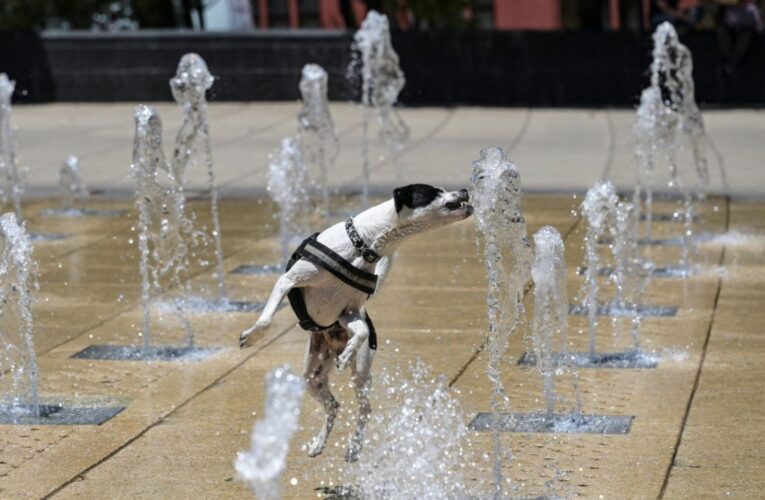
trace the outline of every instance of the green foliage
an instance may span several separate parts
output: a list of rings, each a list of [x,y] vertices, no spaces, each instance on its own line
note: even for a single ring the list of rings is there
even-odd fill
[[[55,27],[63,22],[67,23],[74,29],[84,29],[90,27],[92,13],[110,4],[109,0],[0,0],[0,29],[17,29],[21,30],[28,29],[42,29],[50,26]]]
[[[473,4],[473,0],[386,0],[384,3],[386,12],[394,12],[399,9],[410,9],[414,17],[416,27],[419,29],[444,29],[463,28],[468,27],[468,23],[463,16],[465,8]]]
[[[114,0],[0,0],[0,30],[37,30],[67,26],[73,29],[90,29],[92,24],[92,17],[95,12],[107,12]],[[174,27],[176,23],[173,7],[173,0],[131,0],[130,4],[133,11],[134,17],[142,28],[165,28]]]

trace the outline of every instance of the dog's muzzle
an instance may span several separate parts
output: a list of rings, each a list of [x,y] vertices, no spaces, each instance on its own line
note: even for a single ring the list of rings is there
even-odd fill
[[[465,214],[465,218],[471,216],[474,212],[474,207],[468,204],[470,198],[469,193],[467,189],[460,189],[459,194],[458,200],[460,203],[462,209],[463,207]]]

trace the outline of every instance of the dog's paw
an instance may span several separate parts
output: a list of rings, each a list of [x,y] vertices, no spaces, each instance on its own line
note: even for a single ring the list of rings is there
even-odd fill
[[[345,462],[352,463],[357,461],[361,452],[361,443],[355,441],[357,440],[352,440],[346,452],[345,457]]]
[[[337,359],[337,364],[336,364],[338,371],[342,371],[346,369],[349,365],[351,361],[353,352],[344,351]]]
[[[316,436],[312,441],[308,448],[308,456],[312,458],[320,455],[323,451],[325,447],[326,443],[326,439],[322,439],[320,436]]]
[[[239,341],[240,348],[244,349],[254,344],[258,340],[262,338],[269,325],[258,324],[244,331],[240,334]]]

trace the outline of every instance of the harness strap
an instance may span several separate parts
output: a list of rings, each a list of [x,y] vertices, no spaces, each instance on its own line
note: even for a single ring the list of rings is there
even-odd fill
[[[348,285],[370,295],[374,292],[377,280],[377,276],[358,269],[351,265],[336,253],[316,240],[318,232],[302,242],[292,255],[286,266],[288,272],[299,259],[304,258],[323,268]],[[329,326],[318,325],[309,315],[306,306],[302,288],[292,288],[288,293],[288,299],[293,310],[299,321],[301,328],[308,331],[317,332],[340,326],[338,321]],[[369,316],[365,312],[365,319],[369,332],[368,342],[372,350],[377,350],[377,337],[375,328]]]
[[[335,252],[318,241],[315,234],[303,242],[295,253],[299,255],[299,258],[303,258],[323,268],[348,285],[369,295],[373,294],[375,290],[378,278],[375,274],[369,273],[355,267]]]

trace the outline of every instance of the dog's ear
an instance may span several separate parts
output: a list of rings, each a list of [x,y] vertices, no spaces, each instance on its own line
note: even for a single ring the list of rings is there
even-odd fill
[[[404,206],[405,205],[411,205],[411,189],[409,189],[409,185],[405,187],[395,188],[393,192],[393,196],[396,212],[400,213]]]

